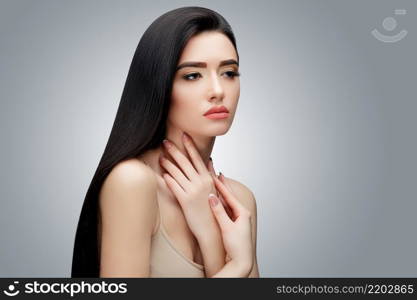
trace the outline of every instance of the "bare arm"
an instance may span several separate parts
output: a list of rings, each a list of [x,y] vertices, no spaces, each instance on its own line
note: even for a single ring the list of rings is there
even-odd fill
[[[163,175],[167,185],[173,193],[180,204],[188,225],[196,238],[202,253],[206,277],[210,277],[220,270],[225,265],[225,251],[222,242],[222,236],[207,201],[207,197],[210,192],[215,192],[215,188],[210,174],[191,138],[184,135],[182,141],[187,152],[188,156],[181,152],[177,146],[172,142],[166,141],[164,145],[173,161],[164,155],[160,160],[160,165],[168,172]]]
[[[151,238],[155,224],[157,212],[156,187],[156,179],[142,163],[131,160],[118,164],[110,173],[103,184],[100,194],[100,211],[102,220],[100,277],[149,277],[150,254]]]
[[[254,258],[254,262],[253,267],[248,277],[251,278],[259,278],[259,269],[258,269],[256,249],[257,245],[257,210],[255,197],[251,191],[251,196],[253,200],[251,202],[250,208],[249,208],[251,212],[251,216],[252,236],[253,240]]]
[[[254,254],[254,263],[252,269],[247,277],[252,278],[259,278],[259,270],[257,262],[257,256],[256,252],[257,244],[257,209],[256,200],[254,195],[250,189],[241,183],[235,180],[223,176],[224,179],[228,187],[230,187],[237,196],[237,198],[251,213],[251,230],[252,242]]]
[[[224,250],[224,246],[219,228],[216,226],[216,231],[209,232],[198,240],[203,255],[205,268],[210,270],[206,273],[206,277],[240,277],[259,278],[259,271],[257,261],[256,249],[257,245],[257,213],[256,200],[254,195],[249,188],[237,181],[227,178],[223,176],[223,182],[237,195],[237,199],[251,212],[251,229],[252,243],[254,252],[253,265],[249,273],[245,268],[247,267],[229,263],[225,264],[225,258],[226,254]]]
[[[215,278],[243,278],[248,277],[248,270],[246,267],[237,265],[231,261],[232,262],[227,263],[221,270],[212,276],[210,277]]]
[[[216,186],[226,203],[231,209],[232,213],[231,217],[227,214],[224,206],[220,203],[220,199],[213,194],[209,195],[209,203],[215,217],[220,228],[222,238],[229,260],[222,269],[211,277],[248,277],[254,263],[253,241],[252,237],[251,214],[250,210],[245,207],[235,196],[231,189],[228,189],[224,183],[224,177],[220,180],[215,176],[213,176]]]
[[[215,231],[209,232],[204,236],[197,238],[199,245],[200,249],[202,253],[204,264],[206,277],[211,277],[224,267],[226,254],[224,248],[220,231],[217,227]]]

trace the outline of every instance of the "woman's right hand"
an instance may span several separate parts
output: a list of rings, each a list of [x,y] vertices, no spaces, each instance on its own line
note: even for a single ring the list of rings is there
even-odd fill
[[[212,194],[209,195],[209,203],[215,217],[220,228],[224,246],[227,255],[226,258],[226,264],[224,268],[217,273],[228,277],[239,277],[239,275],[246,277],[250,272],[254,263],[253,258],[253,251],[251,232],[250,211],[243,206],[236,198],[234,194],[227,188],[223,182],[219,180],[216,176],[212,176],[216,187],[227,204],[231,209],[233,217],[231,219],[226,212],[224,206],[220,203],[219,199],[216,195]],[[232,274],[231,270],[236,270],[237,274]]]

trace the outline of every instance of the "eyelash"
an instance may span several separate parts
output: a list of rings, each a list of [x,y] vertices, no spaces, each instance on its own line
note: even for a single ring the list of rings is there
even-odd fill
[[[201,77],[201,75],[202,74],[194,72],[196,73],[190,73],[183,76],[184,79],[188,81],[194,81],[197,79],[189,79],[189,76],[193,76],[198,75],[198,77]],[[232,78],[240,76],[240,72],[231,71],[227,71],[223,73],[229,73],[229,78],[234,79]]]

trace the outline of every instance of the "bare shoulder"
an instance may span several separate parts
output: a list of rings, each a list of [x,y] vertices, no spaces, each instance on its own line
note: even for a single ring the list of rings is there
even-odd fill
[[[232,191],[236,196],[238,200],[240,200],[242,204],[252,212],[256,212],[256,201],[255,197],[253,193],[247,186],[240,182],[236,180],[225,176],[225,180],[227,184],[231,187]]]
[[[143,163],[134,159],[119,162],[107,176],[101,188],[99,197],[101,222],[100,271],[100,277],[148,277],[150,272],[149,265],[150,259],[151,239],[157,218],[157,183],[154,173]]]
[[[107,176],[101,188],[99,198],[101,209],[106,209],[114,212],[113,208],[120,211],[122,207],[127,207],[139,209],[146,209],[151,213],[157,209],[156,195],[157,191],[157,181],[154,172],[145,164],[139,160],[135,159],[129,159],[116,164]]]
[[[156,186],[157,183],[155,175],[149,167],[138,159],[131,159],[120,162],[111,170],[105,181],[112,183],[118,183],[124,185],[135,184],[140,183],[144,185]]]
[[[102,211],[112,212],[113,217],[116,211],[123,212],[123,207],[126,207],[127,211],[132,208],[131,212],[139,212],[145,209],[152,215],[156,215],[157,207],[156,197],[157,189],[157,180],[152,170],[142,162],[136,159],[129,159],[116,164],[106,178],[101,188],[99,198],[100,206]]]

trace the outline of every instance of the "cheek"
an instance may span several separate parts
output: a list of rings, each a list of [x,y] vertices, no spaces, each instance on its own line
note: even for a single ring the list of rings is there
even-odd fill
[[[170,109],[168,118],[172,123],[179,124],[184,124],[188,122],[198,116],[202,108],[199,105],[199,101],[200,97],[197,93],[197,91],[194,91],[192,87],[181,87],[181,84],[173,87],[171,99]]]
[[[240,95],[240,85],[233,85],[235,86],[231,86],[226,97],[228,98],[230,102],[229,101],[230,108],[234,111],[236,110]]]

